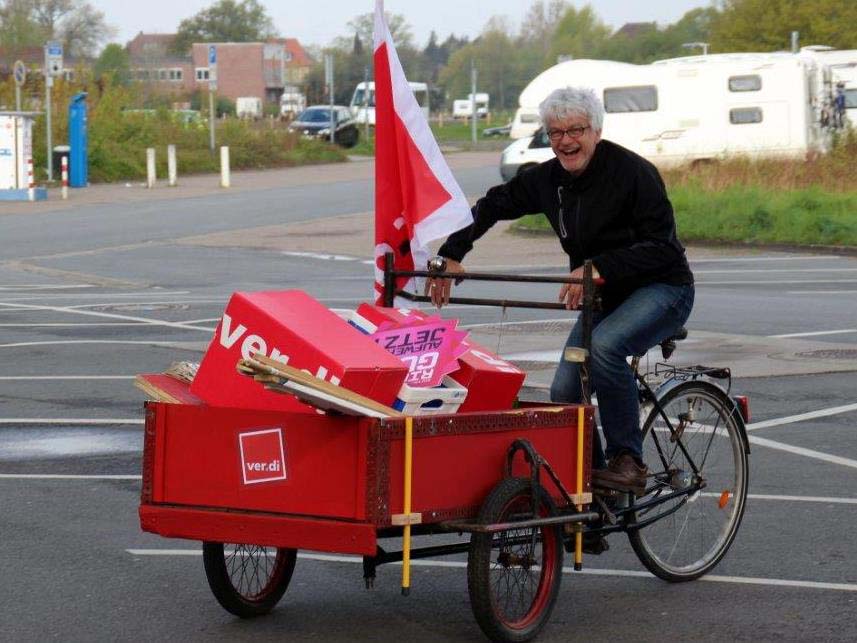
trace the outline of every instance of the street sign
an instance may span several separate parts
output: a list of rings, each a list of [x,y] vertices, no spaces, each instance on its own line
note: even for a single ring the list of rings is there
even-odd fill
[[[63,46],[61,42],[55,41],[49,41],[45,46],[45,65],[46,75],[53,77],[62,75],[63,69]]]
[[[217,88],[217,50],[216,45],[209,45],[208,50],[209,87],[211,91],[215,91]]]
[[[23,61],[17,60],[14,64],[13,69],[13,73],[15,82],[18,87],[20,87],[24,85],[26,81],[27,69]]]

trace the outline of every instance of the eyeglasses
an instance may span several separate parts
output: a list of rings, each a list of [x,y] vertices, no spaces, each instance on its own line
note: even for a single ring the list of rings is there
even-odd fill
[[[571,138],[575,139],[579,138],[592,126],[577,126],[567,129],[552,129],[548,130],[547,135],[550,140],[554,142],[560,142],[566,134]]]

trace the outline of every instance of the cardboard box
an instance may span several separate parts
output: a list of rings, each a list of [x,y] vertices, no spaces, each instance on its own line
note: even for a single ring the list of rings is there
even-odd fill
[[[525,373],[486,348],[466,338],[464,342],[470,350],[459,358],[460,369],[448,375],[468,390],[467,396],[458,412],[507,410],[512,407],[525,378]],[[425,318],[431,315],[417,309],[387,308],[365,303],[358,306],[357,314],[376,326],[385,321],[401,322],[411,314]]]
[[[313,408],[299,402],[292,396],[266,390],[262,385],[236,371],[237,361],[258,352],[294,367],[304,370],[321,379],[346,388],[386,405],[392,405],[407,375],[407,366],[309,295],[300,290],[233,293],[191,386],[191,392],[210,405],[271,410],[315,412]]]

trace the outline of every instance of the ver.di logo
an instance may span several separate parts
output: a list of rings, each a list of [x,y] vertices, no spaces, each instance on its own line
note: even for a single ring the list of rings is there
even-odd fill
[[[283,437],[281,428],[275,428],[238,433],[243,484],[250,484],[287,480],[285,453]]]

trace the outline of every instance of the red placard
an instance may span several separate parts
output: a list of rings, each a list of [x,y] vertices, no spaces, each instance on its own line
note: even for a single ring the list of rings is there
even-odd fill
[[[392,405],[407,375],[407,367],[312,297],[300,290],[233,293],[191,386],[191,392],[209,405],[244,408],[297,411],[315,413],[315,409],[297,401],[293,396],[269,391],[251,378],[235,371],[238,361],[258,352],[387,405]]]

